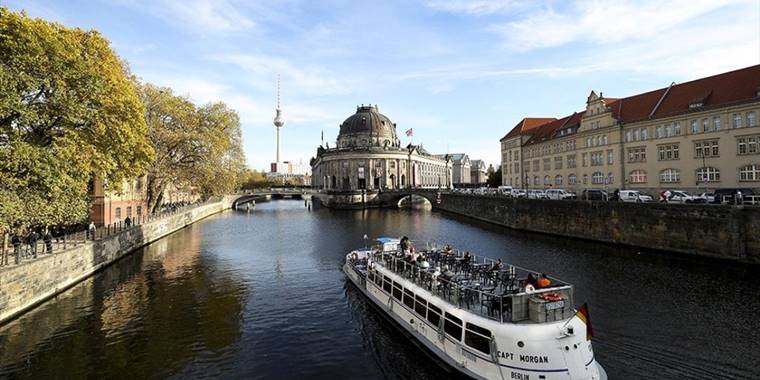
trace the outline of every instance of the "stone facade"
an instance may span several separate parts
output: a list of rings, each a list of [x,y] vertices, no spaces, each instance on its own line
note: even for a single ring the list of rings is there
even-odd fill
[[[157,240],[177,230],[204,218],[230,208],[231,200],[225,199],[220,201],[199,206],[182,212],[157,219],[94,242],[89,241],[64,251],[42,257],[16,265],[0,268],[0,322],[7,320],[57,294],[88,277],[99,270],[142,246]]]
[[[396,135],[396,125],[385,116],[379,113],[376,106],[362,106],[357,108],[357,113],[351,116],[342,124],[335,148],[319,147],[315,158],[311,159],[312,173],[312,187],[328,191],[377,191],[387,189],[412,188],[447,188],[451,186],[452,177],[451,162],[448,156],[437,156],[429,153],[419,145],[410,145],[402,147]]]
[[[755,130],[760,124],[760,65],[748,68],[671,86],[621,99],[605,97],[592,91],[586,101],[586,110],[558,119],[526,118],[501,140],[503,184],[525,188],[564,188],[577,191],[587,188],[636,189],[655,193],[665,189],[680,189],[697,192],[719,188],[760,188],[760,129]],[[549,120],[530,127],[524,127],[531,120]]]
[[[485,184],[487,180],[487,171],[485,163],[481,160],[471,160],[470,177],[470,183],[475,184]]]
[[[624,245],[662,251],[669,251],[692,255],[707,256],[746,262],[760,263],[760,236],[754,232],[760,227],[760,208],[754,207],[719,205],[708,207],[701,205],[643,204],[612,202],[560,201],[520,199],[497,197],[460,195],[451,193],[442,193],[440,203],[433,203],[434,208],[515,229]]]
[[[470,184],[471,176],[470,172],[471,170],[471,163],[468,155],[463,153],[455,153],[451,154],[452,168],[452,182],[454,186],[466,184]]]

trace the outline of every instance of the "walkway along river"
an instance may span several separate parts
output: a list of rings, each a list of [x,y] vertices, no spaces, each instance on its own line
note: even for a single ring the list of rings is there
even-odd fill
[[[549,273],[576,285],[576,300],[589,302],[595,333],[595,354],[613,379],[672,378],[760,378],[760,349],[760,284],[758,267],[702,259],[678,258],[618,249],[609,246],[511,231],[428,211],[305,209],[302,201],[277,201],[258,204],[255,210],[221,213],[177,232],[136,252],[0,329],[0,378],[135,378],[374,379],[442,379],[449,376],[383,319],[354,288],[347,284],[340,269],[346,251],[364,244],[362,235],[407,235],[416,239],[428,238]]]

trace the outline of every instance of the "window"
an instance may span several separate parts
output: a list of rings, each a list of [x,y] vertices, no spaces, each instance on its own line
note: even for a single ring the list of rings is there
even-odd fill
[[[540,161],[538,160],[533,160],[533,171],[539,171],[540,169],[539,164],[540,166]]]
[[[546,187],[547,186],[551,184],[550,177],[547,175],[544,178],[543,183]]]
[[[557,169],[562,169],[563,163],[562,157],[560,156],[554,158],[554,168]]]
[[[695,142],[695,153],[696,157],[715,157],[719,156],[718,140],[712,140],[708,141],[703,141]]]
[[[445,313],[444,330],[445,332],[457,341],[461,341],[462,337],[462,321],[458,318],[448,313]]]
[[[136,214],[137,216],[141,216],[142,214],[142,206],[137,206],[136,209]]]
[[[713,119],[713,125],[715,130],[717,131],[721,129],[721,119],[719,116],[715,116]]]
[[[604,175],[600,172],[594,172],[592,175],[592,184],[604,184]]]
[[[435,326],[439,326],[440,325],[441,313],[441,309],[431,303],[432,304],[428,304],[428,308],[427,319],[429,322]]]
[[[491,331],[470,323],[466,323],[465,337],[464,340],[466,345],[479,351],[487,355],[490,355],[491,350],[490,340],[491,342]]]
[[[673,183],[680,182],[680,174],[679,170],[670,168],[664,170],[660,172],[660,182],[665,183]]]
[[[592,141],[590,137],[586,139],[586,147],[591,147],[592,145]]]
[[[588,176],[589,175],[585,174],[583,176],[583,184],[587,184],[588,182]]]
[[[551,170],[551,159],[547,158],[543,160],[543,170]]]
[[[380,273],[376,273],[375,280],[375,284],[379,287],[381,287],[383,283],[383,277]]]
[[[607,150],[607,163],[608,165],[612,165],[614,161],[614,159],[613,150]]]
[[[640,162],[646,162],[646,147],[635,147],[633,148],[629,148],[627,151],[628,157],[628,161],[629,163]]]
[[[393,285],[393,297],[400,301],[402,300],[402,288],[400,284],[396,282],[394,282]]]
[[[414,294],[409,290],[408,289],[404,289],[404,298],[403,303],[412,310],[414,307]]]
[[[607,177],[608,183],[609,184],[613,184],[614,182],[614,176],[612,172],[609,172]]]
[[[560,186],[561,186],[563,182],[563,178],[562,175],[559,175],[555,176],[555,185]]]
[[[423,320],[426,316],[427,306],[427,301],[423,298],[418,295],[416,297],[416,301],[414,309],[417,315],[418,314]]]
[[[760,165],[752,164],[740,168],[740,181],[756,181],[760,180]]]
[[[647,140],[648,138],[648,130],[649,129],[645,128],[641,130],[641,139],[643,140]]]
[[[630,172],[629,177],[629,182],[638,184],[647,182],[646,172],[642,170],[634,170]]]
[[[754,111],[751,111],[747,113],[747,123],[748,127],[754,127],[756,126],[756,122],[755,113]]]
[[[540,180],[538,176],[534,176],[533,181],[534,185],[536,186],[540,185]]]
[[[582,163],[583,167],[587,167],[588,165],[588,155],[587,153],[583,153],[582,156]]]
[[[574,155],[570,155],[568,156],[567,157],[567,168],[575,168],[576,166],[576,156]]]
[[[626,131],[625,137],[625,141],[628,142],[628,141],[632,141],[632,133],[629,129],[629,131]]]
[[[605,135],[603,136],[602,137],[602,143],[603,145],[607,145],[608,141],[607,136]]]
[[[708,118],[704,118],[702,121],[702,124],[703,132],[708,132],[711,130],[710,127],[709,120]]]
[[[673,136],[677,136],[681,135],[681,127],[679,122],[676,122],[674,127],[673,128]],[[670,128],[672,127],[668,127],[668,131],[670,131]],[[670,134],[669,135],[670,137]]]
[[[121,218],[121,208],[119,207],[117,207],[115,211],[115,218],[116,220],[120,220]]]
[[[663,126],[657,126],[655,129],[655,136],[653,137],[658,138],[665,137],[665,127]]]
[[[679,144],[670,144],[668,145],[662,145],[658,146],[658,158],[660,161],[671,160],[679,160]]]
[[[634,130],[633,137],[634,141],[638,141],[640,138],[640,130],[636,129],[638,130]]]
[[[704,167],[697,170],[697,180],[702,183],[709,182],[715,182],[720,181],[720,174],[718,169],[711,167]]]
[[[130,206],[129,205],[126,209],[127,217],[131,218],[132,216],[132,207]]]
[[[591,155],[591,166],[599,166],[603,165],[604,161],[603,154],[602,150],[598,152],[592,152]]]
[[[698,121],[696,120],[692,120],[691,123],[691,133],[693,134],[697,134],[698,132]]]
[[[383,288],[389,295],[392,291],[392,286],[389,278],[386,277],[384,280]]]
[[[741,114],[737,113],[734,113],[733,116],[733,128],[741,128],[742,124],[742,119]]]

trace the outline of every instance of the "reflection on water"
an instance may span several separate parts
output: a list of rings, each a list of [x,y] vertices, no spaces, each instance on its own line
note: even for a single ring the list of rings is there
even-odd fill
[[[452,377],[387,321],[344,277],[339,267],[346,251],[364,244],[362,236],[390,235],[435,240],[553,274],[576,285],[576,300],[589,302],[597,336],[594,343],[597,357],[613,379],[644,378],[759,378],[760,296],[759,270],[726,263],[668,257],[543,236],[510,231],[428,211],[388,210],[342,211],[316,208],[309,213],[298,200],[257,204],[256,211],[223,213],[180,231],[128,257],[13,322],[0,327],[0,378],[179,378],[442,379]]]

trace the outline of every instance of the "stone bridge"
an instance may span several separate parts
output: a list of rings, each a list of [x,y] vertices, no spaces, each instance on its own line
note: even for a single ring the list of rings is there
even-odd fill
[[[375,190],[359,191],[321,191],[312,193],[312,197],[317,200],[324,206],[338,208],[365,208],[388,207],[394,208],[402,206],[404,202],[411,201],[410,204],[417,204],[418,202],[427,203],[434,206],[438,203],[440,191],[439,189],[411,188],[406,189],[386,190],[379,191]]]
[[[239,193],[234,196],[234,200],[232,203],[232,208],[235,208],[251,202],[259,202],[268,201],[272,199],[302,199],[309,196],[311,190],[303,188],[271,188],[267,189],[258,189]]]

